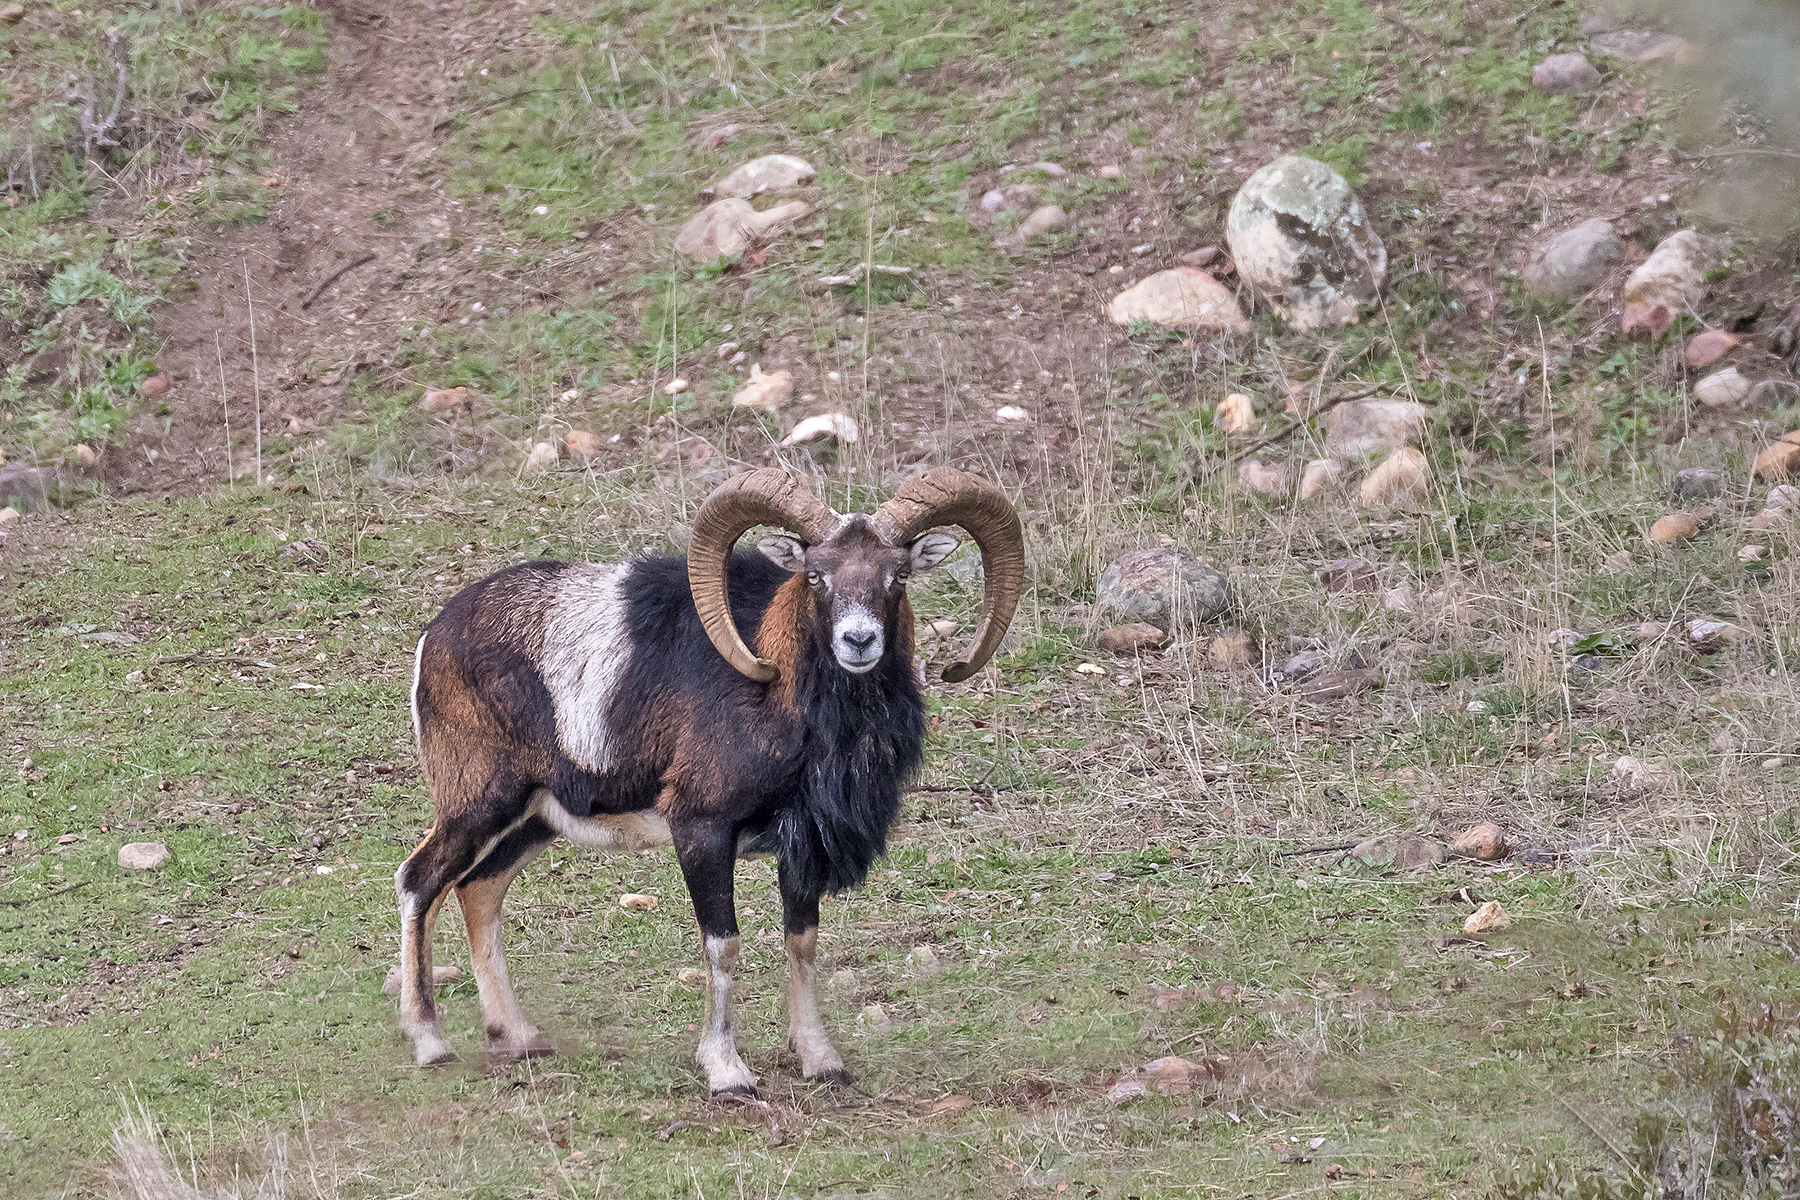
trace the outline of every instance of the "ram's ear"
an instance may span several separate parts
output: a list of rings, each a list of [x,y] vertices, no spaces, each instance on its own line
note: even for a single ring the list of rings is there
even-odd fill
[[[910,548],[913,570],[918,571],[928,570],[938,565],[952,554],[962,542],[955,536],[939,532],[926,534],[915,541]]]
[[[757,542],[757,549],[767,558],[778,566],[792,573],[798,573],[805,568],[806,545],[798,539],[787,535],[770,535]]]

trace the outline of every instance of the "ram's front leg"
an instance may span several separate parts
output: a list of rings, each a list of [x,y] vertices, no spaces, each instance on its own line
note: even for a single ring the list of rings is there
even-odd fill
[[[706,960],[706,1015],[696,1056],[714,1095],[755,1096],[757,1080],[737,1051],[732,1018],[733,977],[739,954],[739,935],[734,906],[734,874],[738,831],[721,823],[671,823],[672,839],[699,922]]]
[[[843,1061],[832,1044],[821,1019],[816,994],[816,957],[820,900],[817,894],[794,893],[787,871],[780,872],[784,915],[784,929],[788,971],[787,1000],[789,1046],[800,1056],[803,1077],[845,1086],[852,1080]]]

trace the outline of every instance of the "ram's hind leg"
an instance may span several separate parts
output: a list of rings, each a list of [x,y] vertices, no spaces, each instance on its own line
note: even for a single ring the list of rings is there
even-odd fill
[[[786,871],[780,872],[788,973],[787,994],[788,1044],[800,1057],[803,1077],[845,1086],[852,1080],[840,1055],[832,1044],[821,1019],[816,996],[816,954],[819,917],[819,897],[815,894],[795,894]]]
[[[527,863],[556,836],[553,829],[534,816],[503,838],[457,886],[456,893],[463,915],[470,948],[472,969],[479,991],[484,1024],[493,1054],[516,1059],[554,1054],[554,1045],[527,1019],[511,985],[502,945],[501,908],[508,886]]]
[[[485,793],[470,803],[446,804],[440,794],[436,824],[395,874],[401,921],[401,971],[400,1020],[403,1032],[414,1042],[416,1061],[422,1066],[442,1064],[457,1057],[443,1038],[437,1015],[433,977],[431,942],[437,916],[451,889],[527,817],[530,789],[514,778],[491,780]]]

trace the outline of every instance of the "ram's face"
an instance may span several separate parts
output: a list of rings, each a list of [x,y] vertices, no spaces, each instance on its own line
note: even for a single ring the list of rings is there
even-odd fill
[[[874,670],[895,640],[894,629],[909,578],[916,572],[935,567],[960,545],[958,538],[940,533],[927,533],[906,547],[892,547],[883,542],[861,516],[848,518],[830,538],[811,546],[785,534],[763,538],[757,548],[779,566],[803,576],[812,596],[818,631],[841,668],[855,675]]]

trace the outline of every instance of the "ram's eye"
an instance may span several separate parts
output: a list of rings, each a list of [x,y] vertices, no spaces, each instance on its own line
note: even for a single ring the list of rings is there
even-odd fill
[[[822,583],[823,579],[822,575],[816,571],[808,571],[806,574],[806,579],[809,585],[816,587]]]

